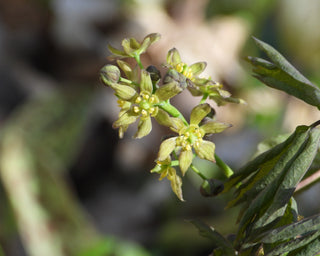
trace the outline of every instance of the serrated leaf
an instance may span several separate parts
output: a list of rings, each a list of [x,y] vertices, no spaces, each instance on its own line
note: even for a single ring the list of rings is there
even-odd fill
[[[212,243],[213,247],[219,248],[223,253],[222,255],[229,256],[234,256],[235,252],[233,248],[233,245],[220,234],[213,228],[198,220],[191,220],[190,223],[197,227],[201,236],[208,238]],[[215,254],[218,255],[220,254]]]
[[[260,58],[254,57],[247,57],[247,59],[253,66],[254,76],[261,81],[267,85],[273,88],[284,91],[289,94],[294,96],[300,99],[313,106],[320,107],[320,89],[306,78],[298,71],[277,51],[272,47],[266,43],[254,38],[255,42],[260,49],[268,56],[271,62]]]

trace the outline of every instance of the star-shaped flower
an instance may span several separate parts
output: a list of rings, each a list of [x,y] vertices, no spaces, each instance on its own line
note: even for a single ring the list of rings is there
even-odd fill
[[[160,103],[167,100],[181,92],[182,90],[178,83],[173,81],[158,88],[153,93],[153,86],[149,72],[145,70],[141,70],[140,78],[140,82],[138,85],[134,86],[125,82],[121,82],[120,75],[120,70],[115,66],[111,65],[107,65],[101,69],[101,78],[103,82],[114,90],[115,94],[118,98],[118,102],[120,109],[119,118],[113,124],[113,128],[119,128],[119,137],[122,138],[124,133],[130,125],[139,119],[138,130],[134,136],[136,138],[141,138],[149,134],[152,128],[151,117],[155,118],[159,124],[167,126],[173,126],[171,119],[167,112],[159,108]]]
[[[222,84],[212,81],[211,78],[203,78],[199,76],[203,71],[206,67],[206,62],[198,62],[193,64],[189,66],[186,63],[182,62],[178,49],[174,48],[168,51],[167,58],[167,67],[175,70],[186,77],[188,86],[188,90],[190,91],[193,96],[206,96],[210,99],[214,100],[219,106],[224,104],[228,102],[237,103],[245,103],[243,99],[232,98],[230,93],[227,91],[222,89]]]
[[[205,135],[222,132],[222,131],[231,126],[230,125],[215,121],[211,119],[203,124],[200,122],[211,112],[211,108],[209,104],[205,103],[196,106],[191,112],[190,120],[190,124],[186,125],[184,122],[179,119],[174,119],[176,128],[172,128],[172,130],[179,134],[178,136],[169,138],[165,140],[161,143],[158,155],[158,161],[163,161],[169,157],[171,153],[177,149],[181,150],[180,151],[179,160],[179,164],[182,174],[184,175],[190,166],[193,160],[193,149],[198,157],[211,161],[215,162],[214,152],[215,154],[215,145],[213,142],[203,139]]]
[[[167,157],[168,158],[163,161],[158,161],[156,165],[151,171],[151,173],[159,173],[160,175],[159,181],[166,177],[171,183],[171,187],[173,191],[181,201],[185,201],[183,199],[181,185],[182,187],[182,182],[181,177],[177,175],[176,170],[172,165],[171,158]]]
[[[123,50],[119,50],[115,48],[110,45],[108,47],[109,50],[113,55],[110,56],[110,58],[122,58],[131,57],[135,58],[135,57],[140,55],[146,51],[148,47],[160,39],[161,35],[157,33],[153,33],[146,36],[140,44],[135,38],[126,38],[122,40],[122,44]]]
[[[206,62],[198,62],[193,64],[189,66],[186,63],[182,62],[180,55],[177,49],[175,48],[174,48],[170,50],[169,51],[167,55],[167,64],[166,66],[177,71],[183,75],[193,83],[196,83],[199,78],[199,75],[203,72],[207,65]]]
[[[202,78],[197,80],[197,83],[193,84],[192,86],[188,86],[188,89],[193,96],[201,96],[205,95],[210,99],[216,102],[218,106],[224,105],[229,102],[232,103],[245,104],[245,101],[241,99],[231,97],[231,93],[223,89],[223,85],[220,83],[212,81],[211,79]]]

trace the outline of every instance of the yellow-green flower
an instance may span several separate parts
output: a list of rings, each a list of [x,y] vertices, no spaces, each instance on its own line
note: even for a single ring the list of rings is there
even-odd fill
[[[184,175],[190,166],[193,160],[193,149],[198,157],[211,161],[215,161],[214,152],[215,154],[215,145],[213,142],[203,139],[205,135],[210,134],[217,133],[221,132],[230,126],[230,125],[218,122],[211,119],[203,124],[199,123],[211,112],[211,108],[209,104],[205,103],[196,106],[191,112],[190,120],[190,124],[186,125],[181,119],[174,119],[175,124],[176,128],[172,128],[172,130],[179,134],[178,136],[169,138],[165,140],[161,143],[158,155],[158,161],[163,161],[169,157],[172,152],[176,149],[180,149],[179,162],[179,166],[183,175]]]
[[[149,134],[152,128],[151,117],[155,118],[159,124],[167,126],[172,126],[173,124],[167,112],[159,108],[159,103],[160,103],[169,99],[182,91],[178,83],[173,82],[165,84],[159,88],[153,93],[153,86],[150,75],[146,70],[141,70],[140,78],[140,82],[137,86],[133,86],[125,82],[121,82],[119,69],[115,66],[107,65],[101,69],[101,78],[103,82],[114,90],[115,94],[118,98],[118,102],[120,109],[119,118],[113,124],[113,128],[119,129],[119,137],[122,138],[124,133],[130,125],[139,119],[138,130],[134,136],[136,138],[141,138]]]
[[[119,58],[132,57],[136,57],[140,55],[146,51],[148,47],[160,39],[161,35],[157,33],[153,33],[146,36],[140,44],[135,38],[126,38],[122,40],[122,44],[123,50],[119,50],[115,48],[110,45],[108,47],[109,50],[113,55],[110,56],[110,58]]]
[[[188,86],[188,89],[193,96],[201,96],[206,95],[209,99],[214,100],[217,104],[219,106],[223,105],[229,102],[233,103],[244,104],[245,104],[245,101],[241,99],[231,97],[231,93],[223,89],[223,85],[221,83],[215,82],[210,79],[202,78],[198,79],[196,84],[195,82],[192,86]]]
[[[166,177],[171,183],[171,187],[173,191],[181,201],[184,201],[183,198],[181,186],[182,186],[182,182],[181,177],[177,175],[175,168],[172,167],[171,163],[171,159],[172,158],[168,157],[163,161],[157,161],[157,163],[155,167],[151,170],[151,173],[159,173],[160,175],[159,181]]]
[[[206,62],[198,62],[193,64],[189,66],[186,63],[182,62],[180,55],[177,49],[175,48],[174,48],[170,50],[169,51],[167,55],[167,64],[166,66],[177,71],[183,75],[188,79],[193,82],[196,82],[198,78],[199,80],[199,75],[203,72],[207,65]]]

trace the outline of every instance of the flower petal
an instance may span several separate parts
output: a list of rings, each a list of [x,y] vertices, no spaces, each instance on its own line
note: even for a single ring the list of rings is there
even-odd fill
[[[164,161],[172,152],[175,149],[176,145],[176,138],[178,137],[172,137],[170,138],[165,140],[161,143],[160,148],[158,154],[158,160],[160,161]]]
[[[175,124],[172,120],[172,119],[167,112],[161,109],[158,109],[158,112],[156,116],[154,117],[157,122],[161,125],[169,127],[174,127],[175,129]]]
[[[117,60],[117,63],[118,65],[124,73],[127,78],[131,80],[133,70],[132,69],[128,63],[124,61],[120,60]]]
[[[151,95],[153,88],[153,87],[151,79],[149,72],[145,71],[147,70],[142,70],[141,73],[141,80],[140,85],[141,91],[146,91],[150,93]]]
[[[140,119],[138,127],[138,130],[134,136],[134,138],[141,138],[147,135],[151,132],[152,128],[151,118],[149,117],[145,118],[147,119]]]
[[[183,177],[190,166],[192,162],[193,158],[193,155],[192,150],[184,150],[186,151],[181,151],[179,158],[179,164]]]
[[[161,172],[161,175],[164,171],[163,167],[159,164],[156,164],[154,168],[149,171],[152,173],[159,173],[160,174]]]
[[[110,45],[108,45],[108,49],[113,55],[112,54],[109,58],[113,59],[111,58],[115,57],[119,57],[121,58],[129,56],[123,51],[119,50],[115,48]]]
[[[122,40],[122,45],[125,53],[129,56],[134,57],[134,53],[138,48],[139,50],[140,45],[135,38],[126,38]]]
[[[194,76],[198,75],[203,72],[207,65],[207,63],[205,62],[197,62],[199,63],[195,63],[189,66],[189,67],[191,70]]]
[[[181,185],[182,187],[182,181],[180,177],[176,174],[176,170],[175,169],[171,167],[168,172],[167,178],[171,181],[171,187],[173,191],[176,195],[181,201],[184,201],[182,193]]]
[[[179,83],[175,82],[171,82],[167,84],[165,84],[157,89],[155,93],[158,97],[160,102],[161,101],[165,101],[175,96],[184,90],[181,88]]]
[[[132,100],[137,94],[136,90],[133,88],[127,85],[119,84],[115,84],[112,86],[109,86],[116,91],[115,92],[116,96],[123,100],[128,101]]]
[[[172,66],[174,67],[175,66],[180,63],[181,63],[181,58],[179,53],[177,49],[176,48],[172,48],[172,49],[168,51],[167,58],[167,63]]]
[[[113,123],[112,127],[116,129],[117,128],[121,127],[125,127],[133,123],[137,120],[138,116],[134,115],[129,111],[128,111],[123,114]]]
[[[207,134],[219,133],[232,126],[232,125],[220,122],[214,121],[208,121],[208,122],[201,126],[200,128]]]
[[[198,147],[194,147],[196,153],[200,158],[205,159],[210,161],[215,162],[215,156],[214,158],[215,149],[215,145],[214,143],[209,141],[203,140]]]
[[[173,126],[170,128],[174,131],[178,133],[179,133],[179,131],[187,127],[184,123],[180,118],[171,118],[172,123],[173,121]]]
[[[130,126],[128,125],[122,125],[124,126],[120,126],[118,132],[120,140],[121,139],[123,138],[124,134],[128,128]]]
[[[153,33],[148,35],[144,38],[139,50],[139,54],[141,54],[145,52],[149,46],[157,41],[161,38],[161,35],[158,33]]]
[[[211,109],[211,106],[209,104],[206,103],[198,105],[192,109],[190,117],[190,124],[193,124],[198,125],[204,117],[206,117],[207,114],[210,113]]]

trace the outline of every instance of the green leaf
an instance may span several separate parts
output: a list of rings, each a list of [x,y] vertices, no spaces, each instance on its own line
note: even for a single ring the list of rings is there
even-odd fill
[[[198,220],[191,220],[190,223],[197,227],[201,236],[208,238],[212,242],[212,246],[219,249],[224,253],[222,254],[212,254],[215,255],[234,256],[235,252],[233,248],[233,245],[220,234],[213,228]]]
[[[284,154],[290,149],[289,153],[294,154],[292,149],[297,148],[303,143],[307,135],[308,127],[306,126],[299,126],[296,130],[288,139],[269,150],[261,154],[248,163],[243,167],[236,173],[230,177],[230,178],[225,184],[225,192],[229,190],[236,185],[242,181],[242,185],[237,189],[236,194],[237,195],[235,199],[229,203],[228,207],[231,207],[246,200],[251,200],[266,186],[274,181],[278,177],[278,173],[277,173],[272,169],[277,163],[280,164],[284,161],[279,162],[280,157],[282,159]],[[281,170],[278,167],[277,170]]]
[[[309,104],[320,108],[320,89],[313,84],[298,71],[278,52],[274,48],[267,44],[255,38],[254,37],[255,42],[260,49],[268,55],[270,62],[266,60],[260,58],[247,56],[247,60],[253,65],[254,76],[261,81],[267,85],[273,88],[284,91],[289,94],[294,96],[304,101]]]
[[[308,244],[298,250],[289,253],[288,256],[300,256],[319,255],[320,253],[320,238],[317,238]]]
[[[244,201],[248,201],[245,210],[241,219],[237,238],[237,242],[241,244],[255,240],[256,236],[268,229],[275,226],[283,217],[286,211],[288,203],[297,185],[304,175],[310,166],[318,149],[320,137],[320,130],[314,127],[317,123],[311,126],[299,126],[294,133],[285,141],[260,155],[250,162],[237,174],[233,175],[226,184],[228,186],[237,184],[239,182],[243,183],[238,189],[236,198],[228,206],[232,206]]]
[[[295,222],[289,225],[280,227],[271,231],[267,232],[264,233],[259,236],[256,237],[256,241],[260,240],[261,242],[266,243],[273,243],[281,241],[285,241],[289,239],[292,239],[296,237],[301,237],[303,234],[312,233],[319,230],[320,228],[320,215],[315,216],[303,219],[299,222]]]
[[[320,231],[316,231],[318,232],[308,232],[308,234],[307,235],[302,237],[298,237],[286,243],[281,244],[264,255],[268,256],[275,256],[292,251],[305,246],[307,245],[314,240],[320,237]],[[315,254],[306,254],[306,255],[310,256]],[[319,248],[319,244],[317,247]]]

